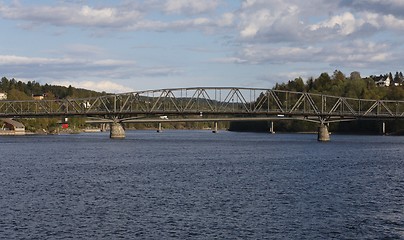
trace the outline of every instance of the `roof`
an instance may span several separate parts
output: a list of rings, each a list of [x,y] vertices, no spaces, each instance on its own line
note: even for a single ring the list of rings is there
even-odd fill
[[[21,123],[14,120],[10,118],[3,118],[1,119],[0,120],[2,120],[4,122],[12,125],[16,128],[25,128],[25,126]]]

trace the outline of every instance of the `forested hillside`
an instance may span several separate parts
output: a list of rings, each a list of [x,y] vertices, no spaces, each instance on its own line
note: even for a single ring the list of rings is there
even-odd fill
[[[317,93],[354,98],[373,99],[404,100],[404,87],[398,79],[398,86],[392,85],[388,87],[378,87],[376,84],[376,78],[381,78],[379,77],[373,76],[362,78],[358,72],[352,72],[348,78],[340,71],[335,71],[331,77],[328,73],[323,73],[317,78],[309,78],[305,83],[302,78],[297,78],[286,83],[276,84],[274,89],[281,90],[286,90],[304,92]]]

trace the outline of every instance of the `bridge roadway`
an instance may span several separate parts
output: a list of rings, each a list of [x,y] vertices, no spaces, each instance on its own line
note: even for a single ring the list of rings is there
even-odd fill
[[[0,100],[0,118],[28,118],[51,117],[89,117],[88,122],[102,122],[111,124],[111,138],[125,138],[125,133],[122,124],[132,122],[176,122],[208,121],[216,123],[222,121],[267,121],[295,119],[319,123],[319,141],[329,141],[327,125],[332,122],[362,120],[404,120],[404,101],[379,100],[367,99],[358,99],[311,93],[252,88],[220,87],[196,87],[194,88],[185,88],[150,90],[118,94],[110,94],[102,96],[76,99],[36,100],[11,101],[5,100]]]

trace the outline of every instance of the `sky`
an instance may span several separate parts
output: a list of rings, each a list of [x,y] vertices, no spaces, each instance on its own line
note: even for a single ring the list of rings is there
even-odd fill
[[[18,80],[77,87],[114,93],[167,88],[194,87],[245,87],[272,88],[275,84],[301,77],[305,80],[327,71],[330,75],[338,69],[348,76],[352,71],[359,71],[362,76],[379,75],[403,70],[404,56],[403,46],[404,38],[404,0],[203,0],[51,0],[16,0],[10,1],[0,0],[0,75]]]

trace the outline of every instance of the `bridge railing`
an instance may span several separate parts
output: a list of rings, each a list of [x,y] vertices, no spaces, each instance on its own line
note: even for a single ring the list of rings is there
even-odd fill
[[[181,115],[199,114],[210,115],[231,114],[243,116],[260,115],[284,115],[297,116],[340,117],[369,118],[373,117],[404,118],[404,101],[357,99],[309,93],[251,88],[187,88],[152,90],[102,96],[100,97],[73,99],[45,100],[13,101],[0,100],[0,117],[29,117],[66,116],[73,115],[111,117],[146,115],[167,115],[172,114]]]

